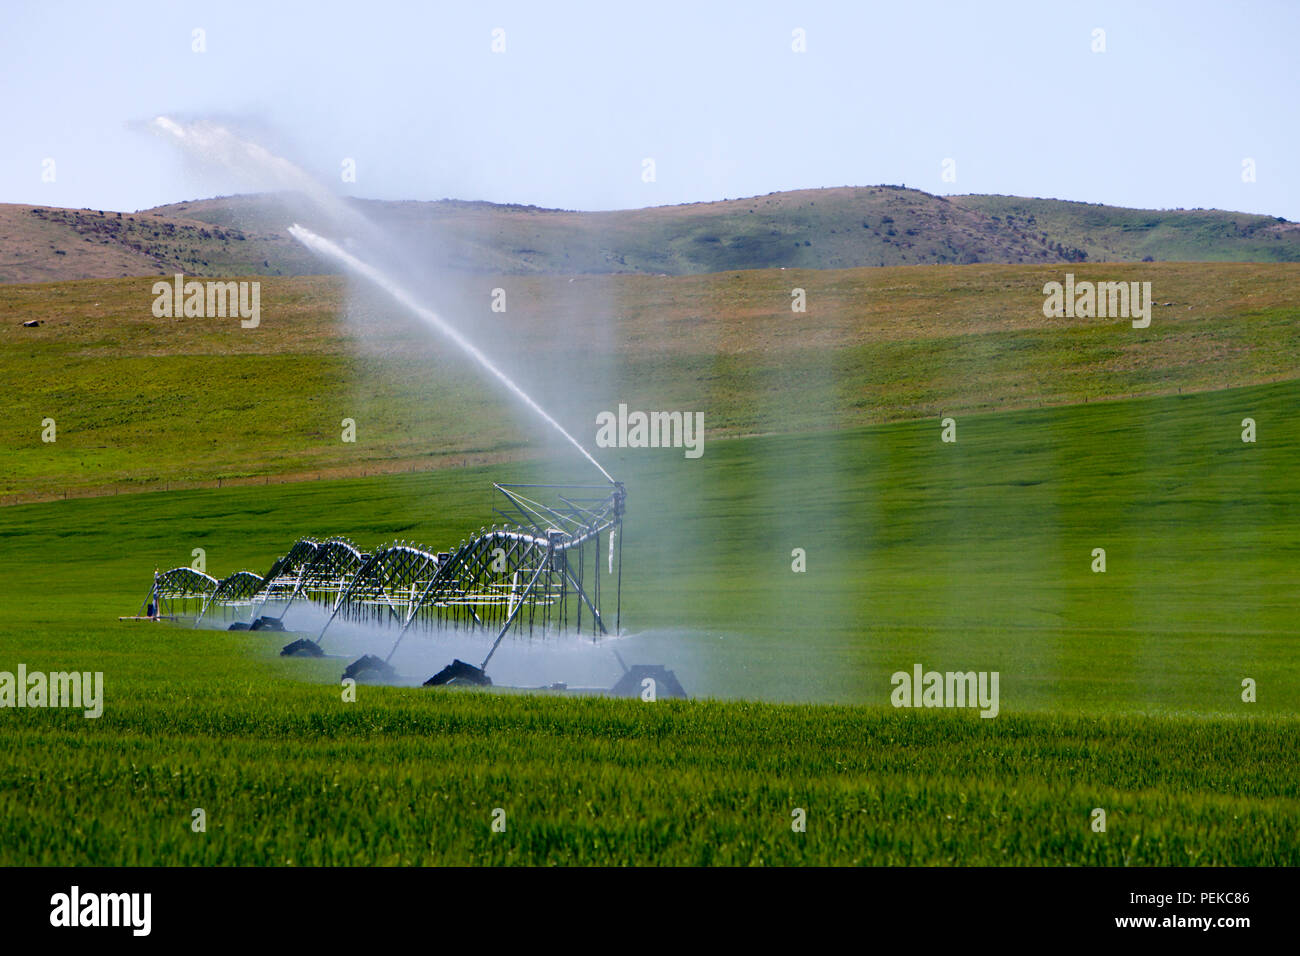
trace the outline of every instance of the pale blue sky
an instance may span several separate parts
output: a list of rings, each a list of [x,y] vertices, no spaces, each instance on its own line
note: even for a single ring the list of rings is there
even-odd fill
[[[236,190],[236,184],[196,173],[173,146],[139,127],[156,115],[232,118],[346,194],[383,198],[465,198],[587,209],[608,209],[746,196],[787,188],[900,183],[938,193],[997,192],[1154,207],[1221,207],[1300,218],[1296,67],[1300,3],[707,3],[518,3],[256,2],[26,3],[7,0],[0,14],[0,201],[127,210]],[[343,157],[357,160],[357,183],[339,182]],[[791,51],[793,29],[806,30],[807,53]],[[1092,53],[1093,28],[1105,29],[1106,53]],[[1242,182],[1242,159],[1256,161],[1257,182]],[[955,159],[956,183],[941,181],[943,159]],[[191,51],[195,27],[206,30],[206,53]],[[506,52],[492,53],[492,29],[505,30]],[[656,161],[657,182],[641,181],[645,157]],[[55,159],[56,182],[40,181],[46,158]]]

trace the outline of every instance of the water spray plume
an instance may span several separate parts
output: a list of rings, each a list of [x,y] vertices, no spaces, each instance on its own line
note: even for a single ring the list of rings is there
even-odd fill
[[[624,487],[568,432],[457,329],[385,273],[308,228],[295,224],[287,231],[308,250],[373,283],[470,356],[577,449],[613,487],[603,500],[591,499],[592,486],[515,486],[551,488],[562,502],[552,509],[503,484],[493,486],[508,499],[507,526],[485,530],[453,552],[433,552],[403,542],[364,554],[344,538],[299,540],[264,578],[250,572],[239,572],[205,590],[195,625],[214,607],[223,612],[234,605],[251,606],[251,622],[235,621],[232,629],[284,629],[284,615],[328,594],[329,606],[318,638],[294,640],[280,652],[285,656],[322,656],[321,642],[334,621],[370,620],[377,592],[401,629],[386,658],[365,653],[343,673],[354,680],[399,680],[391,660],[411,626],[461,626],[500,629],[480,668],[457,659],[423,683],[427,686],[492,683],[485,670],[510,629],[532,631],[536,610],[542,632],[569,627],[571,613],[578,632],[588,612],[593,636],[608,633],[601,611],[600,589],[584,590],[582,570],[592,549],[593,582],[599,581],[602,536],[609,531],[609,573],[613,575],[616,532],[621,526],[626,496]],[[405,255],[358,210],[299,167],[225,125],[203,120],[188,123],[161,115],[151,122],[152,131],[183,148],[201,167],[237,176],[281,204],[290,196],[306,198],[310,208],[282,216],[285,221],[303,216],[330,234],[356,237],[376,262],[404,261]],[[155,576],[150,598],[157,603],[194,600],[194,569],[186,568]],[[622,538],[619,534],[614,628],[620,629]],[[506,566],[485,569],[480,556],[500,550]],[[577,489],[577,501],[564,497],[564,488]],[[279,617],[263,612],[280,604]]]
[[[180,121],[161,114],[148,123],[148,129],[178,147],[205,171],[216,170],[236,178],[239,190],[280,194],[281,199],[292,193],[310,202],[310,209],[291,214],[295,216],[325,216],[338,233],[364,236],[368,243],[378,242],[378,238],[371,224],[353,207],[305,170],[226,125],[209,120]]]
[[[500,369],[496,367],[486,355],[435,312],[425,306],[378,269],[350,254],[331,241],[295,223],[288,231],[298,241],[317,254],[335,260],[384,290],[396,301],[458,345],[565,438],[613,484],[614,479],[579,442]]]

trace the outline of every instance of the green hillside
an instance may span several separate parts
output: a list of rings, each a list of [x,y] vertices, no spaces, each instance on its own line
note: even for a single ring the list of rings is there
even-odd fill
[[[1300,225],[1272,217],[1214,210],[1178,211],[1140,210],[1046,199],[987,196],[942,197],[903,187],[877,186],[791,191],[750,198],[612,212],[587,213],[462,201],[420,202],[356,201],[355,206],[373,222],[437,256],[455,270],[514,273],[574,273],[637,272],[679,275],[777,267],[818,269],[872,266],[1098,261],[1300,261]],[[232,197],[163,206],[155,211],[273,235],[283,231],[285,221],[314,217],[286,200],[262,197]]]
[[[1065,246],[1082,250],[1090,261],[1249,261],[1264,262],[1297,261],[1300,250],[1300,225],[1277,217],[1209,210],[1142,210],[1095,204],[1015,197],[970,195],[953,198],[953,202],[1016,226],[1027,224]]]
[[[279,659],[283,636],[116,622],[143,598],[153,566],[185,563],[202,546],[212,572],[263,567],[301,533],[345,532],[364,546],[396,537],[432,543],[455,541],[484,521],[491,479],[573,476],[572,455],[527,467],[450,469],[419,475],[105,497],[0,508],[0,658],[12,667],[102,670],[106,679],[103,717],[28,709],[8,712],[0,772],[0,861],[9,864],[663,863],[1297,865],[1300,796],[1294,743],[1300,691],[1294,576],[1300,517],[1296,384],[962,417],[957,444],[943,444],[932,422],[908,422],[818,434],[743,438],[713,445],[699,461],[627,449],[605,461],[629,487],[621,654],[671,666],[694,696],[749,699],[641,702],[364,686],[344,704],[337,681],[344,660]],[[969,711],[903,711],[889,707],[890,673],[913,666],[1000,672],[1000,715],[988,721]],[[446,661],[435,639],[408,640],[397,664],[418,679]],[[606,643],[566,659],[609,679],[619,672]],[[1243,412],[1260,421],[1260,442],[1240,442]],[[807,548],[808,571],[791,573],[790,549]],[[189,831],[193,807],[206,810],[207,834]],[[791,833],[792,809],[807,810],[807,834]],[[1092,573],[1092,548],[1107,548],[1107,572]],[[756,703],[753,699],[847,703],[839,707]],[[1258,702],[1241,701],[1244,677],[1258,682]],[[493,809],[507,811],[507,832],[490,832]],[[1107,833],[1090,830],[1095,807],[1107,810]],[[524,648],[511,643],[497,657],[502,667]]]
[[[189,565],[199,547],[212,574],[265,569],[301,535],[347,535],[365,549],[397,538],[445,549],[491,522],[492,481],[591,480],[593,471],[440,344],[368,291],[349,297],[339,277],[262,278],[262,323],[153,317],[149,277],[0,286],[0,364],[11,406],[0,422],[5,500],[57,499],[0,507],[0,668],[103,671],[104,714],[8,709],[0,772],[0,862],[11,864],[659,863],[1297,865],[1300,840],[1297,752],[1300,511],[1296,265],[1081,263],[808,271],[767,269],[694,276],[475,276],[435,289],[438,306],[458,320],[590,445],[595,411],[617,405],[703,411],[707,441],[698,460],[677,449],[598,449],[601,462],[627,486],[620,638],[602,643],[509,641],[493,659],[494,673],[607,686],[621,673],[611,652],[672,668],[696,700],[653,702],[363,685],[347,704],[337,685],[342,665],[363,648],[387,652],[387,636],[328,636],[329,660],[280,659],[286,636],[117,621],[145,600],[153,568]],[[1151,281],[1157,306],[1146,330],[1121,320],[1044,318],[1042,285],[1070,269],[1081,279]],[[999,715],[891,708],[891,674],[915,667],[999,673]],[[414,635],[392,660],[405,677],[422,680],[448,661],[444,641]],[[490,313],[492,288],[508,290],[510,311]],[[356,418],[358,442],[340,442],[341,418]],[[808,312],[789,310],[794,287],[806,290]],[[40,441],[44,418],[58,421],[57,442]],[[953,417],[957,441],[941,441],[940,418]],[[790,830],[793,809],[807,811],[807,833]],[[207,812],[207,833],[189,829],[197,807]],[[1107,811],[1106,833],[1090,828],[1095,807]],[[507,812],[508,830],[490,831],[494,809]]]
[[[624,402],[636,407],[703,411],[708,439],[843,428],[879,422],[1244,386],[1297,376],[1300,330],[1293,265],[1183,264],[1069,266],[1081,279],[1151,280],[1155,304],[1150,328],[1134,330],[1126,320],[1044,318],[1042,285],[1063,275],[1062,266],[973,266],[826,271],[766,270],[693,277],[486,277],[438,287],[432,300],[460,323],[589,445],[597,413]],[[10,390],[10,413],[0,418],[6,468],[0,471],[0,501],[171,486],[187,483],[357,474],[527,459],[550,448],[550,435],[440,340],[368,292],[349,305],[339,278],[263,279],[261,325],[246,331],[235,319],[155,318],[150,278],[0,286],[0,366]],[[489,311],[492,287],[507,289],[510,307],[504,316]],[[357,442],[340,443],[343,418],[357,422]],[[57,443],[40,440],[45,418],[57,422]],[[791,312],[791,289],[807,295],[807,312]]]
[[[679,275],[772,268],[827,269],[913,265],[1103,261],[1300,261],[1300,226],[1272,217],[1214,210],[1174,211],[1138,210],[1055,200],[992,196],[942,197],[894,185],[791,191],[740,199],[605,212],[582,212],[453,200],[435,202],[347,200],[340,207],[360,212],[398,248],[429,269],[477,274],[550,275],[637,273]],[[327,234],[347,238],[358,223],[331,219],[320,209],[286,195],[225,197],[184,202],[133,213],[0,205],[0,282],[29,282],[160,273],[298,275],[329,271],[286,234],[295,221]]]

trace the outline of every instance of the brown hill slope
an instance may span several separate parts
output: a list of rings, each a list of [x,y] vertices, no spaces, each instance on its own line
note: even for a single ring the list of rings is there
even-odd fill
[[[1209,210],[1154,211],[1050,200],[987,196],[941,197],[902,187],[878,186],[793,191],[743,199],[604,212],[581,212],[452,200],[434,202],[353,200],[348,203],[398,243],[435,267],[479,274],[693,274],[765,268],[812,269],[988,263],[1021,264],[1092,261],[1300,261],[1300,226],[1274,217]],[[129,213],[0,205],[0,283],[184,272],[193,275],[302,275],[331,271],[285,233],[293,221],[336,236],[338,229],[289,196],[222,196]]]

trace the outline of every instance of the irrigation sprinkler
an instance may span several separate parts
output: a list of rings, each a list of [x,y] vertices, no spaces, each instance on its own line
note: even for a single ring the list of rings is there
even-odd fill
[[[424,686],[492,686],[488,668],[507,639],[587,632],[595,641],[608,634],[611,609],[616,635],[621,627],[622,552],[626,488],[616,481],[612,486],[496,483],[495,522],[447,551],[434,551],[402,540],[364,553],[345,538],[300,538],[263,576],[242,570],[221,581],[187,567],[156,574],[146,601],[154,615],[180,620],[192,612],[195,625],[237,615],[229,629],[285,631],[288,611],[299,604],[325,611],[325,622],[313,636],[298,636],[281,650],[283,656],[323,658],[331,630],[349,624],[392,629],[395,638],[386,655],[366,654],[349,664],[342,676],[362,682],[392,683],[400,679],[391,661],[402,644],[413,634],[482,633],[491,640],[479,665],[457,658],[424,682]],[[686,696],[673,672],[659,665],[627,665],[615,649],[623,675],[613,687],[600,692],[621,696],[652,694],[664,697]]]
[[[495,523],[445,552],[398,541],[365,554],[345,537],[299,539],[264,575],[242,570],[221,581],[187,567],[156,574],[147,601],[159,615],[193,617],[194,625],[238,615],[230,629],[284,631],[289,610],[301,604],[325,611],[325,623],[313,637],[296,639],[283,649],[285,656],[321,656],[331,629],[348,623],[393,628],[396,637],[387,655],[360,669],[364,672],[391,673],[393,656],[411,632],[484,631],[494,638],[478,670],[483,673],[507,636],[589,632],[594,639],[609,634],[605,602],[613,597],[615,627],[621,619],[621,529],[627,497],[624,485],[496,484]]]
[[[626,501],[626,488],[616,481],[612,490],[599,486],[494,484],[504,503],[495,512],[506,523],[483,531],[455,551],[437,554],[423,588],[410,587],[411,597],[400,614],[391,597],[384,595],[390,614],[381,616],[386,621],[401,620],[397,636],[384,661],[387,666],[414,625],[442,627],[451,622],[472,629],[496,630],[496,637],[479,667],[457,660],[426,683],[489,683],[485,669],[511,629],[518,633],[573,628],[581,633],[583,608],[587,610],[593,637],[607,634],[599,589],[602,536],[621,527]],[[317,640],[367,587],[354,581],[332,612]],[[537,500],[547,493],[555,499],[550,505]],[[590,562],[593,573],[589,580],[584,572]],[[621,605],[620,587],[615,586],[616,601]]]
[[[594,639],[608,633],[601,589],[601,576],[612,578],[615,631],[621,627],[622,525],[627,492],[580,442],[449,321],[376,266],[296,223],[288,232],[305,247],[383,290],[394,302],[450,342],[575,448],[609,483],[600,485],[493,485],[504,501],[495,511],[505,524],[483,529],[454,550],[435,552],[400,541],[365,555],[345,539],[301,539],[258,580],[256,575],[233,582],[176,580],[171,602],[197,601],[195,624],[210,614],[246,607],[249,622],[237,621],[231,628],[284,630],[287,612],[301,601],[326,611],[326,621],[315,638],[295,640],[281,654],[319,656],[330,628],[338,622],[396,627],[396,640],[382,661],[369,654],[350,665],[354,674],[392,674],[392,657],[412,629],[435,630],[454,628],[496,634],[480,667],[455,660],[456,680],[490,683],[485,670],[506,636],[590,629]],[[183,130],[169,120],[162,127],[185,138]],[[609,536],[602,575],[602,538]]]
[[[215,593],[219,592],[222,582],[205,573],[190,567],[177,567],[164,572],[155,570],[149,593],[141,604],[136,615],[120,618],[122,620],[163,620],[182,621],[192,616],[197,620],[205,612]]]
[[[476,668],[457,659],[443,671],[431,678],[425,685],[432,686],[448,682],[453,679],[473,684],[490,685],[491,681],[486,674],[487,666],[519,612],[533,592],[539,578],[546,568],[545,563],[540,565],[529,582],[527,587],[518,600],[512,602],[512,607],[501,629],[481,665]],[[562,538],[563,532],[552,530],[548,535],[548,564],[554,555],[554,546],[557,539]]]

